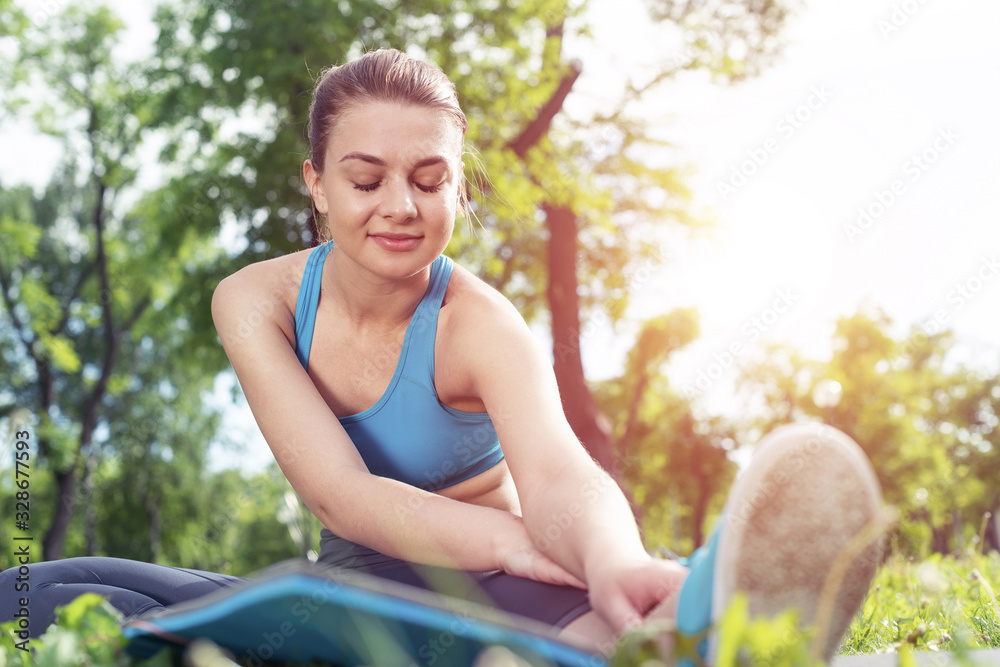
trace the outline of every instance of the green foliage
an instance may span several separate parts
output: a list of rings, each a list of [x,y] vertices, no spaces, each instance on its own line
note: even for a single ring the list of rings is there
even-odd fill
[[[800,630],[795,610],[788,610],[773,618],[760,618],[750,619],[748,602],[745,596],[738,595],[733,598],[720,624],[719,637],[718,667],[734,667],[738,665],[770,665],[776,667],[813,667],[823,664],[811,654],[812,633]]]
[[[688,400],[675,393],[662,371],[672,354],[695,339],[699,332],[698,314],[692,309],[679,309],[645,322],[627,359],[624,374],[594,386],[594,395],[601,410],[612,422],[626,482],[640,511],[644,540],[648,548],[666,547],[679,553],[689,553],[703,542],[713,517],[720,511],[736,471],[736,465],[727,457],[736,446],[732,425],[719,418],[695,418]]]
[[[896,553],[878,572],[872,592],[849,629],[843,649],[845,653],[901,652],[905,649],[950,651],[960,654],[972,648],[1000,648],[1000,607],[990,582],[1000,582],[1000,553],[992,551],[985,555],[974,551],[959,556],[934,554],[920,563]]]
[[[454,81],[469,122],[467,164],[473,191],[473,211],[486,233],[457,233],[448,251],[508,296],[529,320],[546,310],[546,226],[538,208],[542,202],[571,203],[580,223],[579,289],[584,309],[603,309],[616,319],[623,315],[628,298],[628,276],[650,261],[658,261],[656,231],[669,226],[697,224],[687,209],[690,199],[682,169],[649,164],[651,141],[646,123],[627,115],[635,96],[630,94],[612,109],[588,110],[578,117],[560,116],[559,121],[523,160],[508,146],[538,114],[570,67],[560,59],[560,35],[573,30],[587,31],[581,18],[586,4],[537,0],[501,5],[484,0],[395,2],[352,0],[333,7],[319,0],[299,2],[294,13],[279,5],[213,0],[206,2],[175,1],[161,5],[155,19],[160,31],[151,67],[162,87],[161,121],[173,127],[161,158],[178,166],[168,187],[172,204],[163,209],[176,219],[175,229],[219,230],[220,221],[231,220],[240,242],[231,255],[203,267],[203,277],[212,281],[250,262],[301,249],[315,241],[317,226],[300,173],[308,148],[304,138],[310,92],[320,69],[377,47],[396,47],[437,62]],[[783,3],[769,3],[765,10],[746,9],[739,30],[729,21],[713,43],[702,45],[682,69],[712,68],[727,40],[741,40],[752,33],[759,41],[746,40],[748,59],[776,48],[777,41],[764,42],[780,28],[786,11]],[[733,14],[727,3],[712,3],[711,14],[726,17]],[[678,8],[680,16],[705,12]]]
[[[742,369],[741,387],[763,399],[767,409],[755,423],[760,432],[801,417],[819,418],[846,432],[860,444],[871,460],[888,501],[902,512],[901,546],[910,553],[923,555],[931,550],[941,552],[959,549],[977,539],[983,515],[1000,507],[1000,488],[988,481],[1000,478],[1000,429],[1000,376],[962,364],[953,354],[953,341],[950,332],[914,329],[903,339],[891,336],[891,322],[886,316],[860,313],[838,321],[832,358],[825,362],[803,359],[794,349],[775,345]],[[811,396],[818,383],[826,378],[842,385],[842,399],[832,408],[819,408]],[[996,535],[986,534],[996,547]]]
[[[102,667],[169,667],[173,664],[165,652],[149,660],[137,660],[124,653],[125,640],[120,628],[121,614],[99,595],[88,593],[78,597],[66,606],[56,609],[56,623],[49,627],[41,637],[29,640],[30,652],[13,648],[9,640],[16,631],[16,622],[5,623],[0,628],[5,640],[0,647],[0,664],[12,667],[71,667],[75,666]]]
[[[824,663],[811,656],[812,633],[800,628],[795,610],[789,610],[773,618],[750,618],[748,602],[744,595],[740,594],[733,597],[718,626],[718,649],[715,667],[750,667],[756,665],[767,665],[771,667],[821,667]],[[677,634],[673,622],[649,624],[624,636],[609,661],[611,667],[665,667],[686,659],[699,667],[705,664],[698,654],[698,645],[707,637],[705,633],[691,637]],[[665,634],[671,636],[668,641],[662,640]]]
[[[871,593],[851,624],[841,650],[841,654],[900,653],[900,665],[913,664],[912,655],[915,651],[946,651],[954,654],[960,664],[968,664],[968,651],[979,648],[1000,648],[1000,603],[990,583],[1000,581],[1000,553],[993,551],[987,554],[971,551],[957,557],[936,554],[921,562],[895,554],[880,568]],[[799,628],[794,611],[790,610],[773,618],[749,619],[745,597],[737,595],[731,602],[719,626],[718,667],[765,665],[776,667],[821,666],[810,654],[812,633]],[[662,632],[672,632],[672,623],[647,626],[624,637],[611,661],[612,667],[671,665],[682,657],[693,657],[698,638],[675,637],[670,656],[664,657],[659,638]]]

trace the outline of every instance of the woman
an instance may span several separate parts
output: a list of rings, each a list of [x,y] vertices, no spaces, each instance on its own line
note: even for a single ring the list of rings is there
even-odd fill
[[[302,173],[328,239],[316,248],[254,264],[223,280],[211,306],[219,335],[260,428],[289,482],[324,526],[319,561],[482,601],[544,622],[606,654],[619,634],[652,618],[675,618],[691,635],[706,630],[735,589],[749,590],[755,613],[775,611],[794,602],[811,621],[823,585],[839,554],[876,516],[880,494],[869,465],[849,438],[831,429],[797,424],[772,434],[729,498],[726,520],[688,567],[647,555],[622,492],[580,445],[565,419],[552,368],[512,304],[443,254],[463,202],[463,142],[467,125],[452,84],[439,69],[392,50],[379,50],[324,73],[316,87],[310,120],[311,151]],[[849,569],[824,651],[831,654],[867,589],[875,563],[857,560]]]

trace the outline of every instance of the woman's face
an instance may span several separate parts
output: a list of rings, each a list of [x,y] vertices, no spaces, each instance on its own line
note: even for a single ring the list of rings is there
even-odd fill
[[[460,190],[462,137],[459,129],[446,111],[408,104],[373,102],[353,105],[339,118],[328,140],[324,173],[317,173],[309,160],[304,167],[304,173],[318,210],[327,216],[334,247],[360,266],[376,275],[392,278],[409,277],[423,270],[445,249],[453,231]]]

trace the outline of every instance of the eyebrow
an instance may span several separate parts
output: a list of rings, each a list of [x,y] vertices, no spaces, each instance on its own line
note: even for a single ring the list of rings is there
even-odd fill
[[[382,159],[372,155],[356,152],[352,152],[341,158],[340,163],[350,159],[356,159],[378,166],[384,167],[388,164]],[[415,163],[414,169],[441,163],[447,163],[447,160],[441,156],[433,156],[424,158]]]

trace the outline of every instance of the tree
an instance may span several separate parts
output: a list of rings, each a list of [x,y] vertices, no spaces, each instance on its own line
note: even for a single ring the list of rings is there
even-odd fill
[[[667,222],[693,224],[687,210],[688,193],[676,168],[649,167],[647,155],[657,145],[648,137],[646,124],[629,115],[630,109],[643,94],[687,69],[704,69],[721,81],[736,81],[759,71],[778,51],[777,35],[788,11],[781,3],[758,3],[666,0],[649,4],[653,20],[674,22],[685,30],[688,59],[666,63],[652,79],[640,85],[631,81],[611,112],[569,122],[570,132],[556,137],[545,136],[580,70],[579,63],[563,63],[561,41],[569,11],[564,3],[549,14],[542,60],[544,70],[566,72],[557,91],[509,147],[524,161],[528,177],[546,190],[540,205],[547,232],[546,293],[551,317],[554,365],[568,418],[578,437],[604,467],[617,474],[616,444],[592,397],[584,376],[581,354],[581,311],[603,306],[615,321],[623,314],[628,297],[627,276],[656,254],[657,229]],[[594,149],[594,136],[615,137],[611,144]],[[745,55],[738,59],[731,55],[740,50]]]
[[[161,200],[136,198],[142,143],[159,116],[155,82],[137,67],[115,61],[111,52],[123,24],[103,7],[88,13],[72,7],[48,18],[44,28],[19,34],[14,89],[5,91],[6,104],[32,112],[39,130],[60,138],[67,156],[41,197],[22,187],[0,192],[0,225],[5,242],[0,254],[0,296],[4,302],[0,341],[10,404],[29,409],[36,417],[38,461],[54,475],[52,510],[42,546],[46,560],[62,555],[75,508],[82,503],[87,509],[83,553],[95,553],[98,533],[92,503],[94,474],[103,457],[114,451],[142,403],[158,417],[141,445],[167,461],[175,446],[179,457],[188,453],[178,444],[186,438],[207,437],[214,429],[214,418],[198,401],[225,359],[215,346],[191,346],[191,321],[207,317],[207,294],[196,309],[182,289],[184,276],[212,249],[210,243],[160,215]],[[209,443],[187,441],[185,448],[205,448]]]
[[[1000,474],[1000,432],[997,428],[1000,376],[965,367],[952,359],[955,342],[950,332],[913,329],[907,337],[898,340],[888,333],[893,322],[883,314],[856,314],[837,321],[832,358],[825,362],[803,359],[786,348],[772,348],[764,359],[754,361],[741,371],[741,386],[762,396],[771,413],[759,421],[766,428],[774,422],[809,417],[825,420],[857,440],[871,460],[888,501],[898,507],[905,521],[901,531],[905,546],[915,551],[930,548],[943,554],[977,533],[985,513],[997,511],[1000,495],[991,481]],[[832,408],[819,408],[812,400],[813,389],[820,380],[834,380],[842,384],[842,400]]]
[[[618,445],[623,476],[633,493],[647,545],[669,546],[672,550],[687,553],[704,543],[710,519],[719,512],[735,474],[736,466],[728,456],[737,447],[733,426],[718,418],[699,419],[694,416],[688,401],[673,390],[661,370],[673,354],[698,337],[699,329],[697,313],[692,309],[680,309],[645,322],[627,359],[622,376],[597,384],[595,398],[603,413],[609,415],[616,429],[613,435]]]

